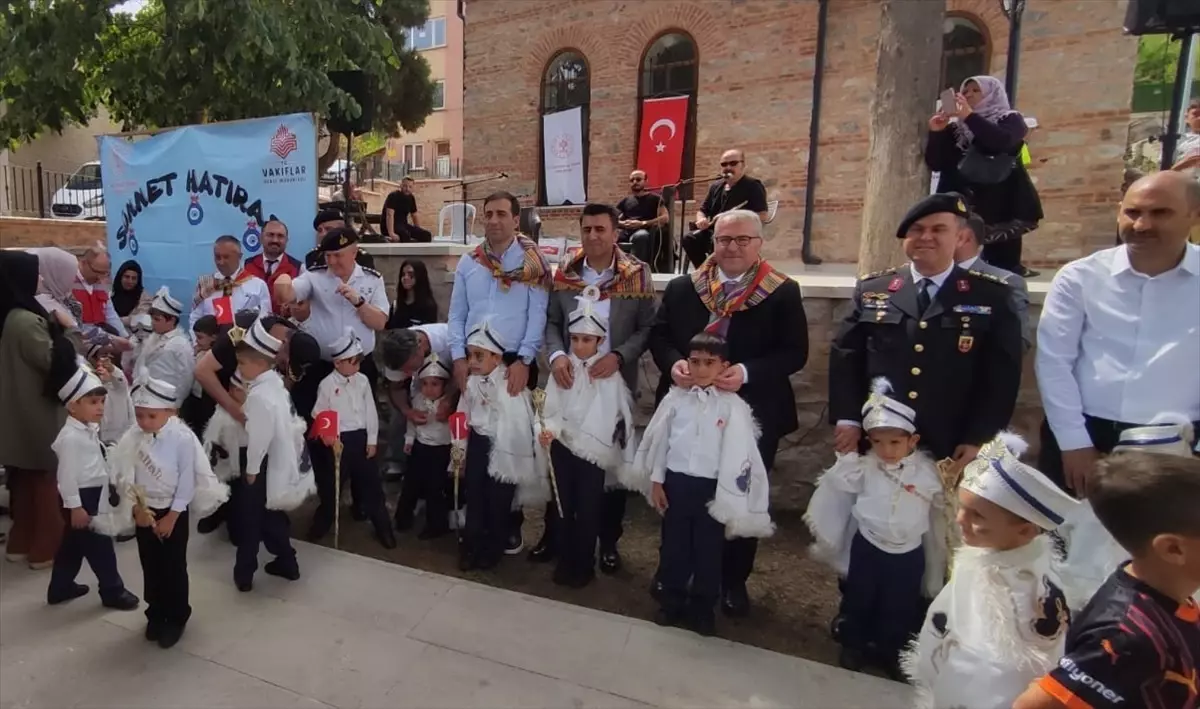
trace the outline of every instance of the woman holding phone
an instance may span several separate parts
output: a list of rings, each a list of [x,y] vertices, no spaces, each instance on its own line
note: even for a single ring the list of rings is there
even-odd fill
[[[1025,276],[1037,275],[1021,266],[1022,237],[1035,229],[1044,216],[1038,194],[1020,158],[1028,128],[1022,114],[1012,110],[1002,81],[990,76],[975,76],[964,81],[953,102],[947,106],[945,95],[941,109],[929,119],[930,134],[925,151],[925,161],[931,169],[940,172],[936,192],[958,192],[968,196],[971,209],[983,219],[987,227],[983,257],[991,265]]]

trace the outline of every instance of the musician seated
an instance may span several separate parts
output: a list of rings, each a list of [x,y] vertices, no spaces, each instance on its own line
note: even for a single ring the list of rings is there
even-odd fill
[[[758,213],[760,219],[766,222],[768,215],[766,191],[762,181],[745,175],[745,161],[742,150],[733,149],[723,152],[720,164],[723,177],[710,185],[708,192],[696,216],[693,230],[684,236],[683,248],[693,267],[699,267],[713,251],[713,224],[715,217],[721,213],[735,209],[744,209]]]
[[[668,220],[668,211],[660,195],[647,191],[646,174],[643,170],[634,170],[629,177],[631,193],[616,205],[620,216],[618,242],[630,244],[630,252],[639,259],[651,265],[653,271],[665,271],[669,269],[658,262],[663,261],[662,246],[662,231]]]

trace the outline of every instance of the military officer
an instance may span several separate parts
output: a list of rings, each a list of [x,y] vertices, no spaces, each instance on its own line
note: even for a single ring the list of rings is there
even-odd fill
[[[915,410],[921,442],[938,459],[953,458],[959,469],[976,456],[979,447],[1008,425],[1014,409],[1020,381],[1023,349],[1021,322],[1004,279],[975,269],[963,269],[954,262],[955,248],[969,238],[968,212],[960,194],[931,194],[908,211],[897,232],[910,263],[866,276],[856,284],[853,310],[842,323],[831,347],[829,380],[830,418],[835,427],[835,447],[842,453],[856,450],[861,439],[860,410],[873,377],[887,377],[895,387],[896,395]]]
[[[325,235],[334,230],[348,227],[342,212],[334,209],[324,209],[319,211],[314,220],[313,225],[316,235],[316,246],[306,254],[304,261],[305,271],[325,263],[325,256],[320,246]],[[358,250],[354,260],[365,268],[374,268],[374,260],[372,256],[364,251]]]

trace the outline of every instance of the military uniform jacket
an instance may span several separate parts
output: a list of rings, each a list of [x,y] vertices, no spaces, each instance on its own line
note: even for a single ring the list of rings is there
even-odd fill
[[[916,429],[936,459],[948,458],[959,444],[983,445],[1008,424],[1015,406],[1021,375],[1023,347],[1020,319],[1012,308],[1009,286],[993,275],[953,267],[924,314],[917,311],[917,288],[908,265],[863,277],[856,286],[852,310],[839,327],[831,348],[829,375],[831,423],[861,420],[861,403],[867,399],[872,378],[888,377],[897,396],[917,412]]]

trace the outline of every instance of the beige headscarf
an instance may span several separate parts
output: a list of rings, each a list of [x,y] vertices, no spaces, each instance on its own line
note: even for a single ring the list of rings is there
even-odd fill
[[[38,258],[40,281],[37,298],[38,302],[49,312],[58,312],[64,314],[73,322],[78,323],[79,306],[71,292],[79,272],[78,258],[64,250],[56,247],[46,247],[28,250]]]

